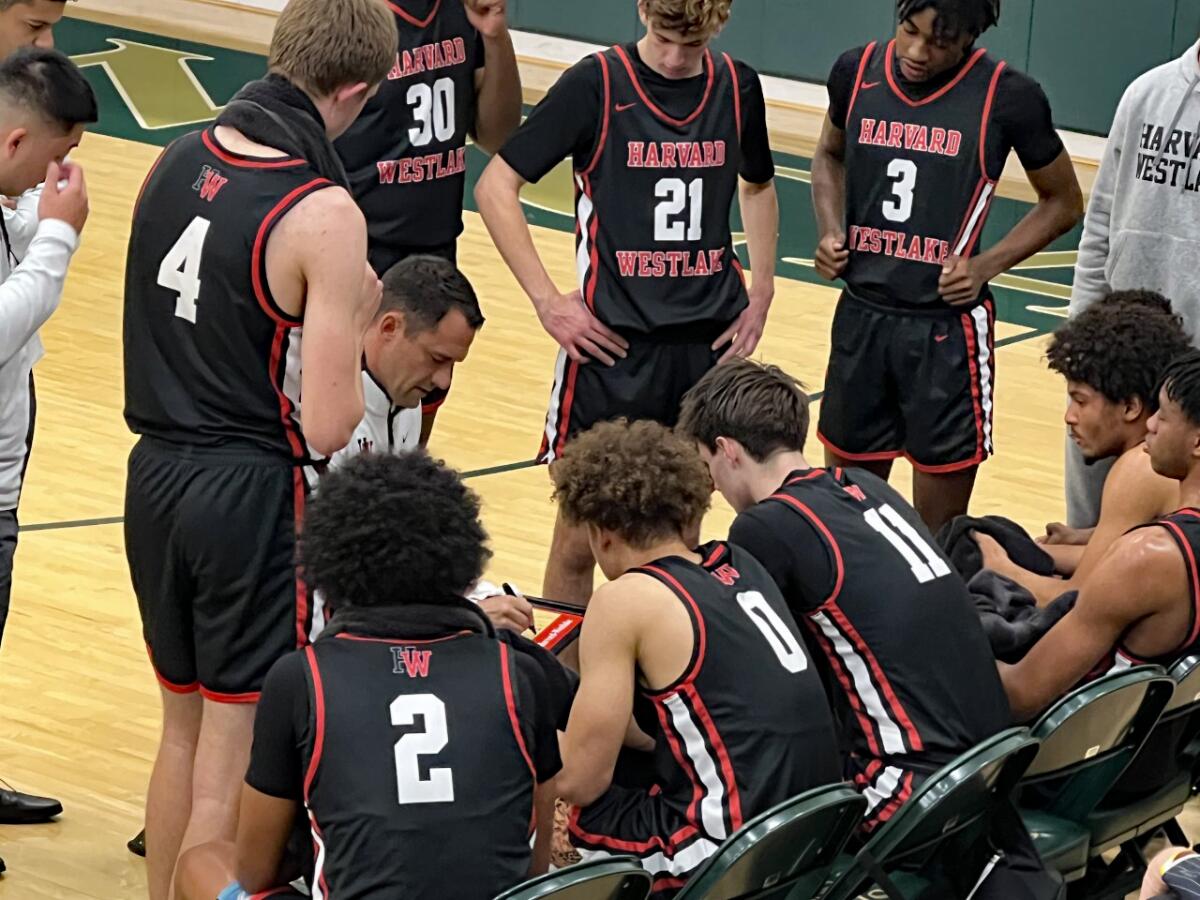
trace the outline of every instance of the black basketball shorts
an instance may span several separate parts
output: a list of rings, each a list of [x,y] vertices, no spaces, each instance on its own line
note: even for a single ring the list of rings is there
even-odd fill
[[[831,350],[817,433],[824,446],[844,459],[857,462],[880,461],[906,456],[917,470],[930,473],[948,473],[976,466],[992,455],[995,306],[990,297],[974,307],[960,310],[917,311],[884,309],[843,292],[833,320]]]
[[[297,527],[302,517],[307,489],[303,470],[282,459],[251,451],[184,448],[143,437],[130,453],[125,506],[126,552],[150,659],[161,685],[176,693],[200,692],[206,699],[232,703],[256,703],[267,672],[280,657],[309,642],[312,612],[305,586],[297,578],[295,554]]]
[[[559,349],[550,403],[538,458],[541,463],[550,463],[559,456],[570,438],[586,431],[599,422],[622,418],[630,420],[653,420],[672,428],[676,424],[683,395],[715,366],[725,349],[714,351],[710,347],[728,326],[707,325],[690,328],[665,329],[647,334],[624,334],[629,343],[627,356],[610,367],[594,359],[579,365]]]

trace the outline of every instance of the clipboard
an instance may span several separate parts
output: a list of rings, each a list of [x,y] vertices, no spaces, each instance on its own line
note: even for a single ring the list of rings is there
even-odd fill
[[[585,607],[538,597],[525,595],[525,599],[537,610],[554,613],[555,617],[547,626],[537,631],[532,638],[537,644],[553,654],[559,654],[578,639],[585,612]]]

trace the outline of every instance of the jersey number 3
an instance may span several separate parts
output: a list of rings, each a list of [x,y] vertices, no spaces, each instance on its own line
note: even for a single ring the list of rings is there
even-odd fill
[[[191,323],[196,324],[197,304],[201,286],[200,267],[205,241],[211,225],[210,221],[201,217],[195,217],[172,248],[162,260],[158,274],[158,285],[177,294],[175,315]]]
[[[889,165],[887,171],[888,176],[893,179],[893,197],[882,204],[883,215],[891,222],[900,223],[906,222],[911,218],[918,171],[914,161],[903,159],[894,159]]]
[[[419,757],[438,753],[446,747],[448,740],[445,704],[432,693],[398,696],[390,706],[391,724],[397,727],[412,726],[417,716],[423,717],[424,731],[405,734],[397,741],[394,749],[398,795],[398,801],[401,805],[454,802],[453,772],[450,768],[428,768],[428,778],[422,778]]]

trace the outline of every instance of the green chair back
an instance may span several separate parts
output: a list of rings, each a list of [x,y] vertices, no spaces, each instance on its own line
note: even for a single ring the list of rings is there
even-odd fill
[[[677,900],[742,900],[780,896],[797,891],[813,897],[824,882],[847,841],[858,827],[866,808],[866,800],[856,791],[844,785],[833,785],[809,791],[783,803],[747,822],[695,873],[677,896]]]
[[[498,896],[495,900],[540,900],[547,897],[556,900],[646,900],[651,891],[652,877],[631,857],[608,857],[587,862],[529,880]]]

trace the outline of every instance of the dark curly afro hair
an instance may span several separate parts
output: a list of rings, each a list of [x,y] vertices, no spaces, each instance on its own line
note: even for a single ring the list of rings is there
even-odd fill
[[[307,510],[299,547],[299,560],[307,586],[320,591],[333,608],[445,602],[448,598],[461,597],[479,579],[491,554],[486,545],[487,535],[481,523],[479,498],[465,486],[457,472],[420,451],[400,455],[366,454],[324,477]]]

